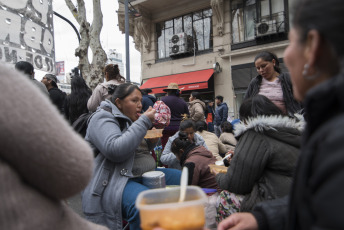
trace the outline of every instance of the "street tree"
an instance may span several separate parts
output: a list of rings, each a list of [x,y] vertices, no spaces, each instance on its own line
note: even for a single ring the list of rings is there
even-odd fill
[[[80,26],[79,31],[81,38],[79,46],[75,51],[75,56],[79,57],[79,69],[81,70],[83,77],[90,88],[94,89],[99,83],[103,81],[104,77],[103,70],[107,59],[107,55],[101,45],[100,40],[100,35],[103,25],[103,15],[101,9],[100,0],[93,0],[93,19],[91,25],[87,20],[86,9],[84,0],[77,0],[76,5],[70,0],[65,0],[66,3],[69,9]],[[88,51],[89,47],[91,49],[93,57],[92,58],[91,64],[88,57]]]

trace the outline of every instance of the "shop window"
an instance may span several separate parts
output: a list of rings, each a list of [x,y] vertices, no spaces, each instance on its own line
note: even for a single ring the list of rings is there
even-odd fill
[[[286,34],[288,26],[287,23],[287,0],[232,0],[231,3],[231,15],[232,37],[232,44],[235,44],[252,41],[268,36],[274,40],[275,36],[281,33]],[[258,43],[256,43],[250,43],[254,45]]]
[[[183,33],[186,35],[186,39],[188,43],[188,47],[189,51],[193,49],[195,45],[196,52],[210,50],[213,48],[212,23],[212,9],[207,9],[203,10],[178,17],[172,19],[167,21],[161,22],[156,24],[157,44],[157,55],[158,59],[169,58],[171,53],[171,48],[170,41],[173,35]]]

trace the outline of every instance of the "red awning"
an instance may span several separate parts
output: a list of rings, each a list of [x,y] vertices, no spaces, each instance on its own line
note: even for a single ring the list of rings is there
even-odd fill
[[[177,83],[182,91],[204,89],[208,88],[208,81],[212,75],[213,75],[214,71],[213,69],[205,69],[207,70],[203,70],[185,73],[165,76],[153,78],[148,79],[140,88],[143,89],[147,88],[151,88],[154,94],[162,93],[166,93],[162,90],[164,89],[172,82]]]

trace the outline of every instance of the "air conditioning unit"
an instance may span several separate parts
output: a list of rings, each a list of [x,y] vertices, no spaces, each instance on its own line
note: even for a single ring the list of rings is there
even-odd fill
[[[189,51],[187,35],[186,33],[181,33],[173,35],[169,41],[169,55],[172,56],[188,53]]]
[[[268,21],[262,21],[258,23],[256,23],[256,37],[260,37],[277,33],[277,31],[276,20],[270,20]]]

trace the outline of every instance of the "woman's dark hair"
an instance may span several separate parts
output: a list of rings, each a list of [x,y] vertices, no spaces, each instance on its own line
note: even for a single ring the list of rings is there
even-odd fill
[[[270,116],[271,115],[283,115],[283,112],[271,101],[266,97],[258,94],[254,96],[245,100],[244,101],[241,106],[239,110],[240,119],[241,121],[245,121],[249,118],[253,118],[262,115]]]
[[[141,89],[142,96],[143,95],[149,95],[147,94],[152,93],[152,89],[148,88],[144,89]]]
[[[344,53],[344,33],[338,32],[344,28],[344,7],[343,0],[330,0],[326,1],[320,0],[298,0],[294,6],[293,11],[293,16],[292,23],[295,28],[299,30],[300,34],[300,42],[306,42],[308,32],[313,29],[317,30],[326,41],[332,46],[333,50],[337,55],[337,57],[343,57]]]
[[[258,53],[255,58],[254,61],[255,62],[259,59],[261,58],[262,59],[265,61],[272,62],[272,60],[275,60],[274,70],[279,73],[281,73],[282,72],[279,66],[280,63],[277,57],[274,53],[266,51],[264,51],[259,53]]]
[[[126,98],[129,95],[136,89],[140,91],[141,93],[141,91],[138,86],[130,83],[125,83],[118,85],[115,89],[113,94],[110,100],[114,105],[117,98],[118,98],[122,100]]]
[[[91,90],[87,85],[85,81],[82,77],[78,76],[74,76],[71,80],[71,93],[67,98],[66,107],[68,108],[65,108],[67,118],[72,124],[81,114],[89,112],[88,111],[87,106],[87,102],[91,95],[92,95],[92,91]]]
[[[171,146],[171,150],[175,155],[179,155],[179,151],[182,149],[184,150],[193,143],[189,140],[187,134],[184,132],[180,131],[178,137],[172,142]]]
[[[198,92],[195,91],[191,92],[192,97],[196,98],[197,99],[201,100],[201,96],[200,98],[201,94]]]
[[[179,131],[183,131],[188,128],[193,128],[196,132],[196,128],[195,123],[194,121],[190,119],[187,119],[183,121],[180,124]]]
[[[221,128],[222,132],[228,133],[232,133],[233,131],[233,126],[230,122],[226,121],[221,124]]]
[[[23,74],[32,75],[34,72],[34,68],[32,64],[28,62],[24,61],[20,61],[15,64],[15,69],[19,71],[25,73]]]
[[[114,79],[120,82],[125,82],[125,78],[120,75],[120,73],[118,65],[108,64],[104,69],[104,73],[108,73],[109,80],[113,80]]]
[[[200,132],[203,132],[205,130],[206,130],[206,132],[208,127],[206,122],[204,121],[197,121],[195,125],[196,125],[196,130]]]

